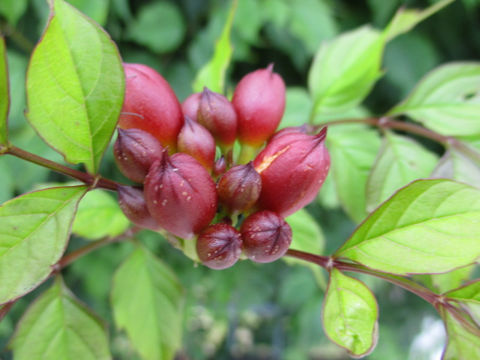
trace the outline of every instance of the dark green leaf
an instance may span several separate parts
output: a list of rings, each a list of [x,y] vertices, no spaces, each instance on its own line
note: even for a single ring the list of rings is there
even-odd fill
[[[394,193],[399,188],[416,179],[429,177],[437,162],[437,156],[433,153],[429,151],[412,139],[386,132],[383,143],[377,158],[369,176],[366,187],[367,205],[367,211],[370,212]]]
[[[336,255],[350,259],[375,269],[396,274],[437,273],[450,271],[458,267],[469,265],[480,257],[480,243],[477,235],[480,231],[480,191],[467,185],[447,180],[418,180],[398,191],[394,196],[384,203],[362,223],[348,241],[337,251]]]
[[[23,316],[11,341],[11,345],[15,360],[47,359],[64,360],[75,359],[90,360],[111,359],[108,343],[106,328],[100,319],[89,310],[86,306],[79,302],[65,286],[62,280],[58,278],[50,289],[45,292],[34,302]]]
[[[480,123],[477,118],[480,111],[480,63],[472,62],[458,62],[441,66],[426,75],[412,92],[406,100],[392,109],[388,115],[396,115],[405,114],[429,128],[441,134],[459,136],[480,133]]]
[[[122,65],[117,49],[107,34],[95,23],[61,0],[54,0],[54,13],[40,42],[34,52],[28,69],[27,82],[28,118],[39,134],[54,148],[65,156],[67,160],[73,163],[84,163],[89,172],[95,173],[98,169],[100,161],[113,133],[122,105],[124,93],[124,78]]]
[[[385,36],[387,41],[391,40],[397,36],[407,32],[414,28],[418,24],[442,9],[453,2],[455,0],[443,0],[437,2],[424,10],[400,8],[395,15],[384,31]]]
[[[29,193],[13,199],[3,204],[0,208],[0,284],[0,304],[7,302],[29,292],[47,278],[51,272],[51,268],[60,258],[64,251],[68,241],[71,226],[78,202],[87,188],[79,185],[79,187],[58,187]]]
[[[311,95],[314,101],[314,110],[316,114],[327,114],[345,111],[358,105],[368,94],[376,81],[381,75],[380,65],[384,46],[383,38],[379,32],[368,26],[364,26],[356,30],[343,34],[329,42],[323,43],[316,54],[308,76],[308,84]]]
[[[6,51],[5,41],[3,37],[0,37],[0,145],[5,145],[8,141],[8,135],[7,122],[9,106],[10,101],[9,98],[9,88]]]
[[[181,344],[182,312],[183,294],[181,286],[172,271],[146,249],[138,248],[121,266],[114,276],[112,292],[112,300],[115,322],[120,329],[125,329],[135,349],[141,354],[144,359],[152,360],[171,359]]]
[[[225,80],[226,71],[231,60],[233,49],[230,40],[230,35],[233,22],[237,5],[237,0],[233,0],[229,13],[221,34],[215,45],[215,51],[210,61],[201,68],[196,77],[193,84],[193,88],[194,92],[201,92],[204,86],[215,92],[222,93],[224,92]]]
[[[336,127],[333,126],[328,129],[327,140],[327,147],[330,153],[331,159],[331,167],[330,172],[332,173],[339,200],[347,213],[354,221],[359,222],[363,220],[367,214],[366,207],[366,199],[365,190],[368,176],[373,165],[381,142],[377,131],[370,129],[364,125],[344,125]]]
[[[88,0],[66,0],[71,4],[77,8],[78,10],[97,22],[102,25],[105,25],[107,19],[109,8],[109,0],[98,0],[94,1]]]
[[[155,2],[146,5],[141,8],[137,19],[133,22],[128,30],[128,37],[138,43],[147,47],[155,53],[166,53],[174,50],[182,43],[186,30],[186,26],[182,14],[175,3],[169,2]]]
[[[11,25],[15,26],[18,21],[26,11],[28,3],[28,0],[0,0],[0,14],[4,16],[8,21]]]
[[[87,193],[80,203],[78,209],[72,230],[74,233],[87,239],[96,240],[106,236],[114,237],[123,233],[128,228],[130,223],[121,210],[116,200],[105,191],[96,189]]]
[[[348,350],[348,352],[355,356],[364,356],[373,350],[376,344],[378,336],[377,334],[378,306],[374,296],[365,284],[359,280],[345,275],[336,269],[331,269],[330,279],[324,303],[323,316],[324,329],[328,337],[338,345]]]

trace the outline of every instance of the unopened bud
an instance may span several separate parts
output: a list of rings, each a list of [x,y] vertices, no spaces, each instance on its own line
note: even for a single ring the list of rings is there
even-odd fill
[[[171,156],[165,155],[162,159],[155,162],[152,166],[145,180],[144,191],[149,212],[162,228],[181,238],[188,239],[202,230],[211,222],[215,215],[217,208],[217,198],[215,185],[208,172],[199,162],[189,155],[182,153],[178,153]]]
[[[282,217],[275,213],[270,211],[260,211],[249,216],[242,224],[241,231],[243,242],[243,248],[247,256],[253,261],[263,263],[271,262],[276,260],[284,255],[290,246],[292,239],[292,231],[289,225],[284,221]]]
[[[173,152],[176,148],[176,142],[178,134],[183,124],[183,116],[180,104],[174,92],[166,80],[153,69],[147,66],[138,64],[124,64],[124,68],[126,77],[126,90],[122,113],[118,125],[122,129],[138,128],[150,133],[160,141],[163,146],[169,146],[169,151]]]
[[[142,190],[128,186],[119,186],[118,189],[119,205],[125,215],[131,222],[140,227],[158,231],[160,227],[150,214],[148,210]]]
[[[212,169],[215,157],[216,147],[214,139],[208,130],[198,123],[192,120],[187,116],[185,116],[185,122],[179,134],[177,142],[178,150],[191,156],[198,160],[209,172]]]
[[[262,186],[261,177],[254,168],[252,162],[245,165],[240,165],[233,167],[224,174],[219,180],[217,186],[217,193],[220,201],[227,209],[231,213],[236,211],[243,212],[251,208],[257,201],[260,195]]]
[[[219,270],[233,266],[237,261],[241,255],[242,241],[240,232],[238,231],[230,225],[222,223],[220,223],[208,227],[200,234],[197,240],[196,247],[198,256],[204,265],[210,268]]]
[[[274,133],[284,115],[286,91],[284,82],[280,76],[273,72],[273,64],[268,67],[269,68],[257,70],[248,74],[241,79],[236,88],[233,95],[232,102],[238,117],[238,137],[240,142],[253,146],[258,147]]]
[[[149,133],[139,129],[118,129],[118,136],[114,146],[114,157],[118,167],[125,176],[131,180],[139,183],[143,183],[144,179],[148,172],[150,167],[154,161],[159,159],[163,156],[164,150],[158,140]]]
[[[317,135],[308,135],[301,133],[291,133],[276,138],[269,142],[265,148],[257,156],[254,161],[255,169],[260,173],[262,180],[262,189],[259,201],[259,208],[274,211],[284,218],[302,208],[314,199],[321,187],[327,175],[330,165],[330,158],[325,145],[326,127]]]
[[[194,121],[197,121],[197,116],[201,97],[202,93],[193,93],[184,100],[181,105],[184,116],[187,116]]]
[[[213,92],[206,88],[205,88],[201,95],[200,103],[198,113],[197,121],[207,128],[211,133],[220,146],[226,147],[230,147],[233,143],[235,141],[237,129],[237,116],[233,106],[225,96]]]
[[[222,156],[214,163],[213,173],[215,176],[219,176],[226,172],[226,160],[224,156]]]

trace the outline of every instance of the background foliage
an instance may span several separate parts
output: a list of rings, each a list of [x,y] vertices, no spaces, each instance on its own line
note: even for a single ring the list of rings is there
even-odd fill
[[[191,359],[226,358],[344,359],[348,355],[325,337],[321,323],[321,308],[326,285],[326,276],[317,269],[313,272],[292,262],[279,262],[263,265],[243,261],[231,269],[219,272],[196,266],[158,235],[144,231],[137,237],[175,271],[187,293],[184,315],[183,353]],[[284,77],[288,86],[285,126],[308,121],[311,106],[322,106],[322,120],[339,107],[334,97],[326,105],[321,100],[322,89],[311,88],[313,94],[319,94],[313,105],[307,95],[308,71],[321,43],[341,33],[369,24],[363,31],[371,33],[371,43],[375,44],[376,30],[386,26],[399,6],[425,8],[434,1],[414,1],[240,0],[231,32],[233,51],[225,82],[228,93],[245,73],[274,62],[276,71]],[[196,74],[210,60],[228,15],[230,2],[218,0],[142,1],[114,0],[70,0],[72,4],[106,28],[118,45],[124,61],[145,63],[156,69],[168,79],[181,101],[191,93]],[[408,148],[412,158],[419,162],[418,173],[402,182],[429,175],[442,151],[436,143],[389,134],[382,144],[375,131],[355,125],[330,129],[329,139],[333,164],[351,162],[350,166],[333,168],[330,181],[325,184],[317,201],[308,207],[309,216],[302,213],[290,222],[302,224],[302,230],[294,233],[297,238],[315,240],[316,253],[330,254],[350,235],[356,223],[401,185],[393,184],[382,192],[375,185],[375,179],[402,173],[401,164],[390,174],[368,175],[379,149],[383,148],[381,162],[394,163],[396,150]],[[365,74],[365,95],[376,78],[381,77],[366,100],[365,106],[341,117],[384,113],[408,95],[423,75],[444,62],[478,60],[480,53],[479,0],[458,0],[445,9],[422,23],[412,31],[397,37],[386,45],[381,68],[379,54],[384,48],[374,48],[365,61],[371,63],[372,71]],[[360,276],[376,294],[379,302],[381,340],[369,359],[432,359],[439,356],[445,338],[434,309],[420,299],[382,281]],[[48,10],[44,0],[3,0],[0,5],[2,31],[6,34],[11,96],[9,135],[13,144],[61,163],[61,156],[46,145],[25,121],[25,70],[34,44],[39,38],[47,20]],[[132,321],[129,313],[112,313],[109,306],[110,296],[120,299],[125,291],[114,282],[120,272],[134,272],[139,260],[148,263],[149,272],[141,276],[141,282],[151,282],[168,272],[145,252],[135,251],[128,242],[103,248],[79,260],[64,271],[64,281],[76,295],[112,326],[114,316],[121,327]],[[0,157],[0,202],[30,190],[39,183],[56,182],[61,178],[43,168],[7,157]],[[74,230],[78,235],[70,242],[69,249],[75,249],[90,239],[121,233],[126,226],[125,219],[117,215],[107,228],[93,222],[88,212],[100,205],[106,219],[115,214],[114,202],[98,200],[106,194],[100,192],[82,201]],[[0,344],[3,348],[27,305],[52,283],[48,282],[21,300],[0,324]],[[61,283],[56,282],[28,314],[33,316],[54,301],[49,298],[56,292],[61,293],[61,303],[73,306],[86,321],[99,322],[95,316],[86,313]],[[137,356],[125,334],[110,327],[111,348],[116,359],[133,359]],[[434,288],[447,289],[456,286],[472,269],[460,270],[456,277],[426,279]],[[127,182],[113,165],[111,150],[107,151],[100,170],[105,176]],[[172,287],[168,292],[172,298],[158,299],[166,307],[175,302],[181,290]],[[471,137],[468,130],[459,134],[475,145],[480,144],[480,137]],[[445,162],[463,161],[462,156],[452,150]],[[146,305],[138,303],[138,319],[150,315],[141,313]],[[433,332],[438,328],[436,339],[426,338],[422,332]],[[415,151],[410,142],[415,140],[422,144],[421,151]],[[374,193],[365,198],[364,187]],[[343,56],[353,56],[348,46]],[[26,341],[18,333],[15,342]],[[148,350],[149,344],[144,342],[139,348]],[[221,64],[228,52],[216,59]],[[82,221],[91,225],[86,233]],[[5,351],[1,356],[8,359],[12,355]],[[346,85],[337,94],[345,94]],[[326,79],[328,74],[317,74]],[[165,284],[154,284],[164,289]],[[337,281],[350,281],[338,277]]]

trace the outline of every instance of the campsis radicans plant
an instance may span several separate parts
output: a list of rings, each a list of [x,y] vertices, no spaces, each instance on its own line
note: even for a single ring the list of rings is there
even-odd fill
[[[118,125],[118,137],[114,148],[116,161],[121,172],[130,179],[143,185],[143,191],[137,188],[128,191],[122,187],[120,196],[121,206],[127,217],[138,226],[165,231],[187,241],[196,241],[197,256],[202,263],[213,269],[222,269],[234,265],[243,250],[248,258],[257,262],[271,262],[284,255],[292,240],[292,232],[284,218],[302,208],[313,200],[327,176],[330,160],[325,144],[326,128],[321,129],[317,134],[308,134],[306,127],[288,128],[275,133],[282,118],[285,106],[285,86],[281,76],[273,72],[273,65],[247,74],[237,85],[231,102],[223,95],[204,88],[203,92],[192,94],[180,105],[168,83],[154,70],[144,65],[124,64],[127,85],[122,118]],[[231,153],[235,140],[256,149],[246,164],[238,163],[238,154]],[[221,150],[216,159],[217,145]]]

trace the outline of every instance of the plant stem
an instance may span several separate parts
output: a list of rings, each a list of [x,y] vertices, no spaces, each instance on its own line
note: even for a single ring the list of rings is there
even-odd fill
[[[57,163],[39,156],[21,149],[14,146],[9,146],[0,150],[0,154],[9,154],[22,159],[36,164],[42,166],[59,173],[79,180],[93,188],[101,188],[114,191],[117,191],[117,187],[121,185],[114,181],[99,176],[95,176],[88,173],[82,172]]]
[[[353,272],[362,273],[377,277],[401,287],[415,294],[433,305],[435,305],[439,300],[440,296],[419,284],[415,282],[403,277],[385,273],[374,270],[359,264],[355,264],[337,260],[331,257],[316,255],[296,250],[288,250],[286,255],[316,264],[328,270],[332,268],[335,268],[339,270]]]
[[[451,146],[460,152],[475,160],[480,161],[480,153],[470,148],[460,141],[451,136],[446,136],[430,130],[416,124],[400,121],[392,120],[386,117],[382,117],[378,118],[372,117],[373,118],[344,119],[327,122],[314,126],[312,131],[316,131],[324,126],[328,126],[355,123],[362,123],[384,129],[391,129],[406,132],[424,137],[439,143],[447,147]]]

